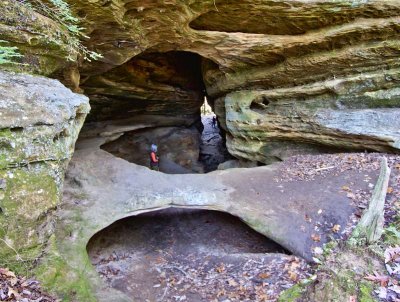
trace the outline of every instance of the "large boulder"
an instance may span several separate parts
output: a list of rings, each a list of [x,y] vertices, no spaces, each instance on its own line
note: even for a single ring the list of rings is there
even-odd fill
[[[53,225],[55,217],[53,213],[60,201],[65,170],[74,150],[74,145],[89,108],[88,100],[85,96],[74,94],[57,81],[35,76],[18,74],[0,71],[0,266],[16,265],[17,261],[23,259],[19,264],[28,267],[36,261],[43,253],[49,238],[53,233]]]

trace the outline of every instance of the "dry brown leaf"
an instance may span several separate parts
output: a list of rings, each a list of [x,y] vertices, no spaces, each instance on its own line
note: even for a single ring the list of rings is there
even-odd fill
[[[298,278],[298,276],[295,272],[289,271],[288,273],[289,277],[292,281],[296,282]]]
[[[11,299],[13,297],[17,300],[19,300],[20,296],[20,295],[17,291],[10,287],[8,287],[8,295]]]
[[[233,279],[229,279],[228,281],[228,285],[231,286],[235,287],[239,284]]]
[[[269,301],[270,299],[270,297],[268,295],[264,294],[260,294],[256,297],[258,298],[257,301],[264,302]]]
[[[223,273],[225,270],[225,268],[223,264],[221,262],[220,266],[217,267],[216,270],[218,273]]]
[[[316,242],[320,242],[321,238],[321,236],[317,234],[312,234],[311,237],[312,240]]]
[[[266,273],[261,273],[257,276],[262,279],[266,279],[270,277],[270,274]]]
[[[356,195],[354,193],[350,192],[349,193],[348,192],[346,196],[351,199],[355,199],[356,197]]]
[[[337,224],[332,227],[332,232],[337,233],[340,231],[341,226]]]
[[[357,297],[355,296],[350,296],[349,298],[349,302],[357,302]]]
[[[364,277],[364,279],[378,283],[380,283],[381,288],[382,287],[386,287],[389,281],[389,277],[384,275],[379,275],[378,273],[374,272],[374,275],[368,275]]]
[[[400,258],[400,247],[398,246],[394,247],[390,247],[386,249],[384,253],[385,259],[385,263],[387,263],[397,259]]]
[[[352,190],[347,186],[345,185],[340,188],[344,191],[348,191],[348,192]]]
[[[388,187],[387,192],[389,194],[391,194],[393,191],[394,190],[393,187]]]
[[[16,275],[12,272],[5,268],[0,268],[0,274],[1,274],[9,278],[16,278]]]

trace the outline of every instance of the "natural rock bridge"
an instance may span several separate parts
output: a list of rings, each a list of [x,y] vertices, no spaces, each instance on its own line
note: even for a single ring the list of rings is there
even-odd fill
[[[378,155],[365,153],[349,154],[340,152],[400,153],[400,41],[400,0],[249,0],[185,1],[83,0],[31,1],[0,1],[0,203],[0,267],[7,267],[22,275],[32,274],[48,289],[67,301],[131,301],[125,294],[109,288],[90,263],[87,247],[92,237],[120,219],[170,207],[221,211],[238,217],[252,228],[304,260],[312,261],[314,252],[332,237],[340,241],[350,233],[365,206],[377,177]],[[224,146],[234,159],[222,167],[250,167],[268,165],[263,167],[217,171],[206,174],[199,157],[202,129],[200,109],[206,98],[218,119]],[[147,145],[157,143],[174,171],[196,171],[200,174],[166,175],[129,162],[147,162]],[[312,162],[301,163],[301,158],[320,158],[325,158],[323,164]],[[346,289],[340,299],[348,301],[355,293]],[[98,60],[86,61],[82,58],[93,50]],[[393,205],[398,189],[393,185]],[[314,301],[338,301],[324,297]],[[359,194],[365,202],[358,208]],[[343,285],[335,289],[342,293]]]
[[[361,184],[360,189],[366,189],[368,184],[364,182],[365,176],[363,172],[349,171],[339,176],[326,178],[321,176],[309,181],[280,181],[281,164],[265,167],[219,171],[206,174],[166,175],[128,162],[99,149],[97,144],[82,142],[78,146],[67,173],[64,197],[56,234],[59,253],[65,261],[71,265],[73,270],[80,271],[80,278],[88,277],[99,301],[110,301],[110,295],[103,295],[110,290],[101,280],[89,263],[86,246],[91,237],[117,220],[142,213],[172,207],[216,210],[226,212],[238,217],[254,229],[277,242],[295,254],[312,262],[313,248],[322,245],[333,233],[322,228],[317,232],[315,228],[318,222],[327,222],[331,225],[346,226],[354,209],[345,193],[340,191],[341,187],[350,182]],[[120,293],[111,301],[131,301]],[[314,235],[321,236],[321,241],[317,242],[312,239]]]

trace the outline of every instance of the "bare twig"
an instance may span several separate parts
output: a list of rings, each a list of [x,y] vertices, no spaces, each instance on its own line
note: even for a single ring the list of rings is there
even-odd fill
[[[166,285],[164,292],[162,296],[159,301],[164,301],[164,297],[165,297],[168,291],[168,285]]]
[[[20,255],[16,250],[16,249],[6,242],[4,239],[0,238],[0,242],[1,241],[8,247],[14,251],[16,255],[18,261],[24,261],[23,259]]]
[[[217,11],[218,13],[219,11],[216,5],[216,0],[212,0],[214,1],[214,5]]]
[[[179,271],[187,277],[187,278],[192,279],[187,273],[178,267],[174,266],[165,266],[164,268],[174,269]]]
[[[315,170],[316,172],[320,171],[327,170],[335,168],[335,166],[329,166],[331,167],[327,167],[319,168]]]

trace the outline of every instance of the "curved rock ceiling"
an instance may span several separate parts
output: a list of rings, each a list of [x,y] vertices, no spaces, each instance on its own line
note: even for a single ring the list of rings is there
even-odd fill
[[[87,42],[89,47],[105,56],[102,60],[85,64],[80,68],[82,89],[91,98],[93,109],[92,120],[101,120],[125,118],[131,114],[184,117],[185,126],[199,121],[196,116],[204,94],[215,104],[219,118],[227,133],[227,143],[230,152],[236,157],[268,163],[294,154],[338,150],[371,150],[397,152],[400,147],[399,123],[400,92],[399,88],[400,48],[400,0],[341,1],[277,0],[239,1],[227,0],[205,1],[127,1],[118,0],[86,1],[68,0],[83,19],[91,39]],[[268,100],[268,105],[258,105],[260,96]]]

